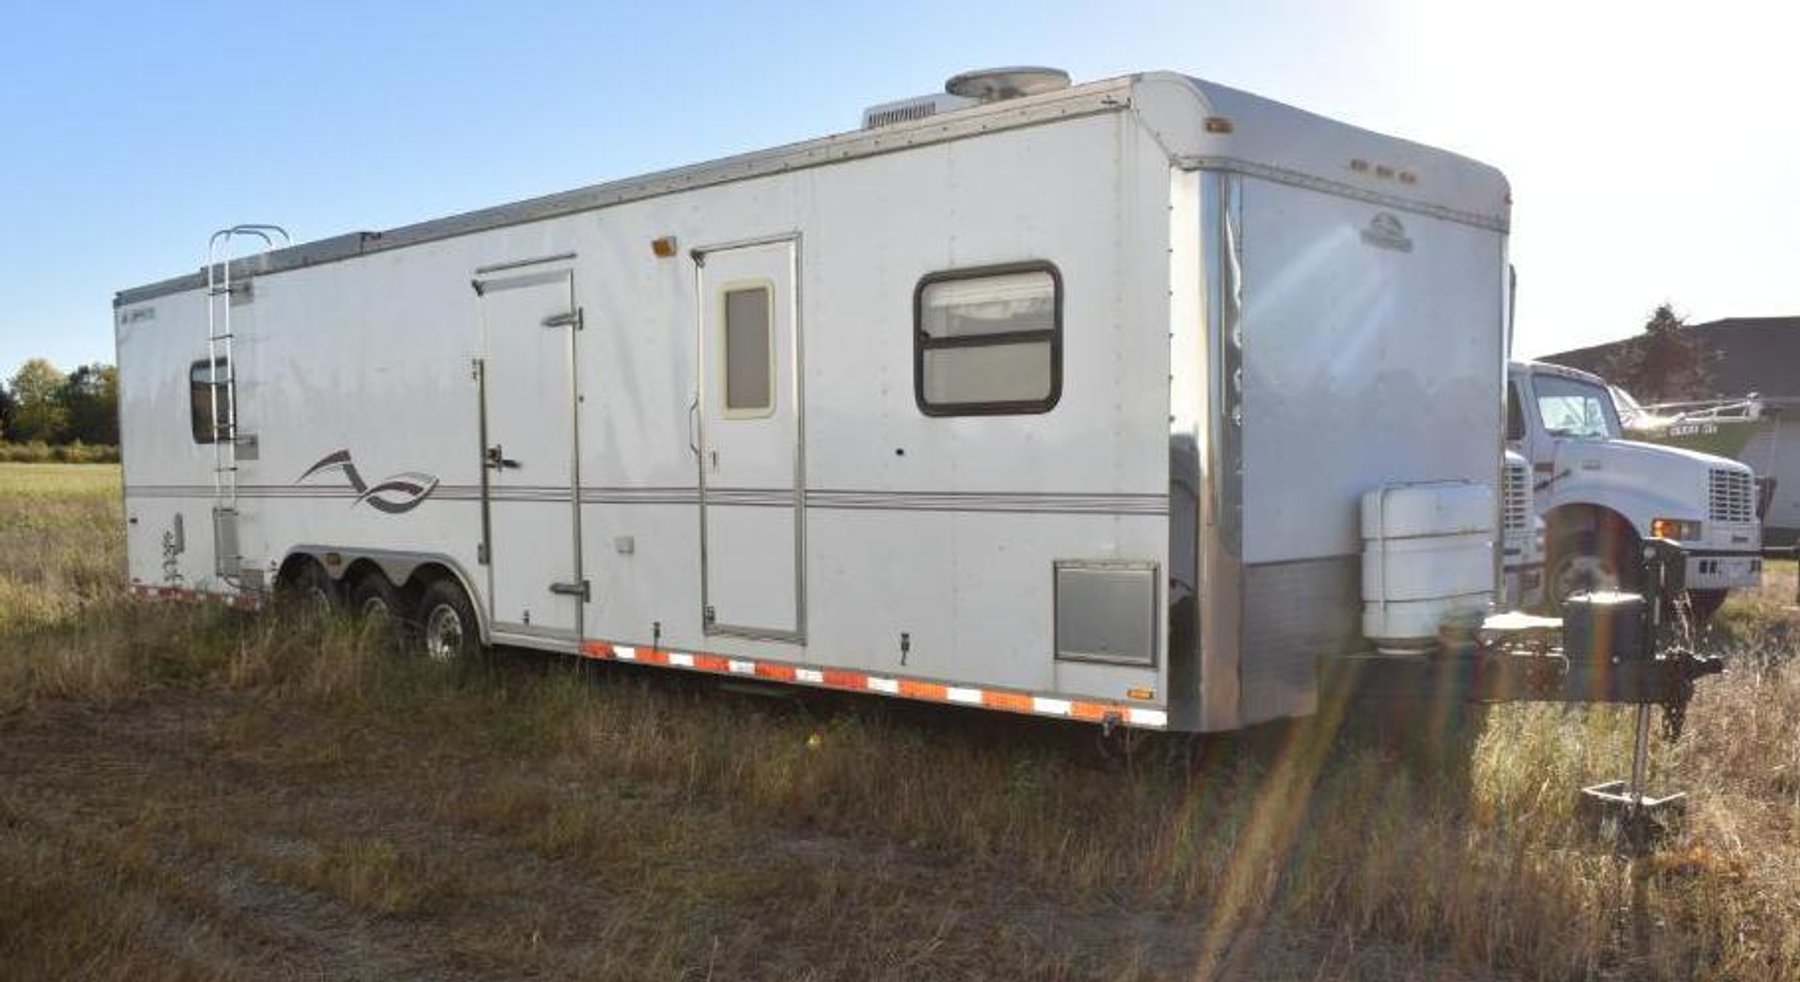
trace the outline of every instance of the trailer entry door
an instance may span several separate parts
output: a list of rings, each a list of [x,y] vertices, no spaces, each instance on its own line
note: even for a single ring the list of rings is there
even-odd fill
[[[702,615],[706,631],[802,642],[804,623],[801,386],[798,374],[799,306],[796,292],[797,240],[791,238],[696,253],[700,313],[699,422],[698,442],[701,513]]]
[[[490,622],[496,632],[578,641],[586,589],[580,566],[576,427],[575,350],[580,319],[574,303],[572,274],[565,261],[505,269],[477,279],[486,351],[482,373],[485,537],[489,577]]]

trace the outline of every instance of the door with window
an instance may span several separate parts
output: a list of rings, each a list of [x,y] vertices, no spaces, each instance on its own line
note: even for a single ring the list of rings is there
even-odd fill
[[[804,640],[803,520],[801,441],[801,387],[798,373],[799,311],[796,282],[798,240],[786,238],[754,245],[699,251],[695,254],[700,313],[696,448],[699,468],[703,624],[707,632],[800,641]]]

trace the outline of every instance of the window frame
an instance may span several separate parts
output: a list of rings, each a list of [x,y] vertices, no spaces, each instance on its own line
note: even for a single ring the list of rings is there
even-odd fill
[[[719,313],[717,339],[718,356],[715,366],[718,377],[718,402],[720,418],[730,420],[760,419],[775,416],[779,400],[779,366],[777,361],[776,284],[768,277],[753,277],[723,283],[717,289],[718,309]],[[765,302],[765,347],[767,354],[768,397],[766,404],[743,408],[732,408],[729,400],[730,346],[730,294],[751,291],[763,291]]]
[[[1064,299],[1063,280],[1058,266],[1047,260],[1029,260],[930,272],[918,279],[913,296],[913,367],[915,404],[924,416],[937,417],[1045,414],[1059,404],[1063,387],[1063,319]],[[1047,330],[1018,331],[951,338],[928,339],[923,329],[923,297],[929,287],[938,283],[1012,275],[1022,273],[1047,273],[1052,283],[1052,326]],[[928,351],[956,348],[1012,345],[1047,340],[1050,346],[1050,389],[1043,399],[944,403],[932,403],[925,396],[925,358]]]
[[[219,391],[235,385],[235,379],[229,378],[226,382],[196,380],[195,373],[210,368],[211,377],[215,379],[221,370],[229,372],[229,361],[222,355],[212,359],[201,358],[190,362],[188,373],[188,399],[190,430],[195,445],[210,445],[231,441],[233,435],[223,431],[229,429],[229,420],[222,426],[209,425],[204,433],[200,427],[203,422],[217,422],[215,411],[209,406],[204,415],[196,410],[193,402],[197,387],[209,387]],[[220,391],[218,411],[228,411],[230,394]],[[220,430],[216,440],[212,429]],[[212,415],[212,420],[207,420],[207,415]]]

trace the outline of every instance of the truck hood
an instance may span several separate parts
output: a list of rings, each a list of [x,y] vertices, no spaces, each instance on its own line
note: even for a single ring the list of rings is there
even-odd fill
[[[1560,466],[1565,459],[1587,459],[1583,451],[1597,454],[1605,459],[1618,461],[1622,465],[1652,467],[1683,461],[1695,467],[1750,470],[1747,466],[1738,461],[1684,448],[1631,440],[1584,441],[1570,439],[1562,441],[1557,454],[1557,461]]]

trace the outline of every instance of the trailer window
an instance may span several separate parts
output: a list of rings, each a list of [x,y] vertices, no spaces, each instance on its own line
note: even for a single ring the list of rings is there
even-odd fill
[[[727,290],[724,295],[724,406],[728,416],[745,417],[764,416],[773,412],[773,351],[771,343],[771,291],[766,285],[752,288]]]
[[[193,440],[201,445],[215,443],[215,435],[229,438],[230,376],[226,360],[220,358],[210,362],[203,360],[194,362],[190,369],[190,415]]]
[[[1059,401],[1061,386],[1061,280],[1055,266],[1039,262],[934,273],[922,279],[915,293],[915,397],[922,411],[929,415],[1022,414],[1047,412]]]

